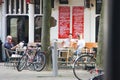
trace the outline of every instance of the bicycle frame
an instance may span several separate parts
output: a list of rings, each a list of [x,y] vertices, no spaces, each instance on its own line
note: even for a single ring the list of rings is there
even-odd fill
[[[17,67],[18,71],[20,71],[24,69],[26,67],[28,67],[29,69],[29,67],[33,69],[33,70],[40,71],[45,67],[46,60],[44,52],[41,52],[39,47],[37,46],[38,47],[34,48],[27,47],[25,51],[24,50],[24,54],[19,62],[19,63]],[[18,66],[22,66],[23,66],[21,70],[21,67]],[[24,63],[22,62],[21,61],[24,61]],[[26,58],[26,59],[25,60],[25,58]],[[23,59],[24,60],[22,60],[22,59]],[[20,69],[19,70],[19,68],[20,68]]]

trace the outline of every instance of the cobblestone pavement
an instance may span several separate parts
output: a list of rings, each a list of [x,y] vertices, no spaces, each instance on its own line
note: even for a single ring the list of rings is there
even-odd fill
[[[0,80],[77,80],[74,76],[72,69],[59,69],[58,71],[58,75],[57,76],[53,76],[53,72],[51,71],[46,71],[44,70],[40,72],[25,70],[24,70],[20,72],[18,72],[15,68],[11,67],[8,67],[4,66],[4,63],[0,63]],[[88,74],[85,73],[87,72],[82,72],[81,70],[81,78],[84,80],[88,80],[89,77],[90,79],[90,75]]]

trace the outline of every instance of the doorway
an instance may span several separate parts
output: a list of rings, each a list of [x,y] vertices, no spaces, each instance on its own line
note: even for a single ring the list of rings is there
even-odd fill
[[[29,24],[28,19],[29,21],[28,16],[7,16],[7,29],[6,27],[7,31],[7,35],[11,35],[13,38],[14,43],[16,44],[20,42],[21,41],[26,41],[24,42],[28,43],[28,32],[29,28],[28,25],[29,27],[28,22]]]

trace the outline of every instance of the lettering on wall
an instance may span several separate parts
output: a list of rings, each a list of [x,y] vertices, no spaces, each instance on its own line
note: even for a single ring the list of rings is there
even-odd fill
[[[70,14],[71,12],[70,11],[70,7],[68,6],[59,6],[59,17],[58,32],[58,38],[61,39],[68,38],[69,33],[72,32],[72,34],[73,38],[77,38],[77,35],[80,34],[84,34],[84,7],[82,6],[74,6],[71,8],[72,14]],[[72,22],[71,25],[71,29],[70,28],[70,22]],[[69,30],[73,30],[71,31]],[[73,21],[70,21],[71,20]],[[83,36],[84,38],[84,35]]]
[[[67,38],[70,32],[70,7],[66,6],[60,6],[59,9],[59,23],[58,36],[60,38]]]
[[[84,7],[78,6],[74,6],[72,9],[72,30],[73,38],[77,38],[78,33],[79,34],[83,34],[84,32]]]

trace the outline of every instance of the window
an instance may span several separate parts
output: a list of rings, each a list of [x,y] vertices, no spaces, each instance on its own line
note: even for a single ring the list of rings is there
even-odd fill
[[[102,0],[96,0],[96,14],[100,14],[101,10],[102,2]]]
[[[42,30],[41,32],[42,28],[42,16],[36,16],[35,19],[35,29],[34,27],[35,31],[34,30],[35,34],[34,32],[35,37],[34,41],[36,42],[39,41],[40,43],[41,39],[41,34]]]
[[[6,14],[27,14],[28,12],[29,7],[28,9],[28,3],[27,5],[26,0],[6,0]],[[38,14],[43,14],[43,0],[35,0],[35,5],[34,6],[35,12],[33,13]]]
[[[43,12],[43,0],[35,0],[35,6],[34,4],[35,14],[42,14]]]
[[[27,14],[28,12],[28,3],[27,5],[26,0],[6,0],[6,14]]]

